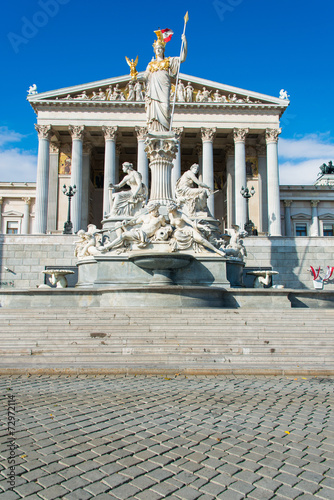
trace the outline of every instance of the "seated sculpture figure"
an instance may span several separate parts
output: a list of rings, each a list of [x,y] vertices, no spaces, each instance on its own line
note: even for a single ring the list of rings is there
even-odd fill
[[[126,174],[120,183],[116,184],[109,183],[109,197],[111,210],[108,217],[125,215],[128,216],[132,216],[141,208],[147,197],[147,188],[142,182],[142,178],[141,174],[133,169],[133,165],[126,161],[122,166],[122,170]],[[115,193],[114,189],[120,188],[126,185],[130,186],[130,190],[124,190]]]
[[[109,243],[104,244],[104,246],[99,250],[104,253],[109,250],[123,246],[128,242],[130,243],[134,243],[140,248],[147,246],[150,240],[161,227],[166,225],[166,221],[164,217],[159,214],[160,203],[150,202],[147,206],[147,213],[143,214],[136,218],[127,222],[123,221],[121,225],[117,229],[117,238]],[[140,227],[127,230],[127,226],[135,226],[137,225]]]
[[[207,185],[200,181],[195,175],[198,174],[199,168],[198,164],[193,164],[188,171],[186,171],[176,183],[175,192],[176,198],[179,205],[183,206],[188,216],[194,216],[198,212],[204,213],[206,215],[210,215],[207,205],[207,199],[213,191]],[[195,187],[196,184],[199,187]]]
[[[200,231],[201,229],[204,233],[207,229],[206,226],[202,224],[194,222],[179,209],[176,203],[172,202],[167,205],[170,223],[174,230],[170,244],[172,251],[183,250],[187,249],[193,246],[195,251],[201,246],[209,249],[221,256],[225,256],[225,251],[217,248],[206,239]]]

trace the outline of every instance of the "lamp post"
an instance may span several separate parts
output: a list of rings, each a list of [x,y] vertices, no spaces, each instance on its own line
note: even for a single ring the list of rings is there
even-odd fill
[[[253,222],[249,219],[249,199],[255,194],[255,190],[253,186],[250,191],[247,187],[245,188],[242,186],[240,193],[246,200],[246,223],[244,224],[244,228],[250,236],[252,233],[254,226]]]
[[[68,196],[68,211],[67,220],[64,224],[64,227],[63,234],[72,234],[73,226],[72,222],[71,221],[71,200],[74,195],[75,195],[76,191],[76,187],[75,185],[67,187],[69,188],[67,189],[65,183],[62,190],[64,195]]]

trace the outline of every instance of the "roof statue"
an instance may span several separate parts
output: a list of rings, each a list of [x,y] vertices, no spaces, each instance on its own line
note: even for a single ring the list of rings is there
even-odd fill
[[[143,77],[146,84],[145,106],[146,110],[148,131],[154,132],[169,131],[171,118],[170,100],[171,78],[177,76],[179,71],[180,63],[185,61],[187,53],[187,43],[184,33],[182,37],[183,46],[181,52],[180,57],[171,57],[165,58],[165,50],[166,42],[163,35],[162,30],[155,31],[157,38],[153,45],[156,58],[149,63]]]
[[[38,93],[37,90],[37,86],[38,85],[34,84],[30,86],[29,87],[28,92],[27,90],[28,95],[34,95]]]
[[[281,89],[279,94],[279,98],[284,100],[288,100],[290,96],[291,95],[288,95],[287,91],[283,89]]]
[[[320,166],[320,170],[321,172],[319,175],[334,174],[334,166],[332,161],[329,161],[327,166],[324,162],[324,164]]]
[[[136,67],[138,63],[138,54],[135,60],[135,62],[132,58],[131,61],[126,55],[125,58],[130,68],[130,75],[132,80],[136,80],[137,78],[138,72],[136,69]]]

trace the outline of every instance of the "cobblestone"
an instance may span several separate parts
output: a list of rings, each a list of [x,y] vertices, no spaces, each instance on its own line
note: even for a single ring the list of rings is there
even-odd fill
[[[308,378],[302,382],[291,377],[210,377],[106,376],[18,376],[0,377],[0,389],[4,395],[9,387],[16,400],[16,443],[18,447],[15,467],[16,477],[14,491],[8,490],[8,456],[5,436],[0,439],[0,499],[57,500],[115,499],[152,500],[166,498],[173,500],[243,500],[299,499],[334,499],[333,420],[333,378]]]

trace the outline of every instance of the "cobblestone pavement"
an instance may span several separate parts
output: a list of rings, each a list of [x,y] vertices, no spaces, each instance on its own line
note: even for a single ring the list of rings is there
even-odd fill
[[[0,499],[9,500],[23,498],[31,500],[74,499],[124,499],[153,500],[163,498],[192,500],[227,499],[334,499],[334,427],[331,412],[333,408],[333,378],[279,377],[221,377],[103,376],[20,376],[2,377],[0,381],[2,398],[1,413],[1,446]],[[10,491],[9,475],[13,487]]]

